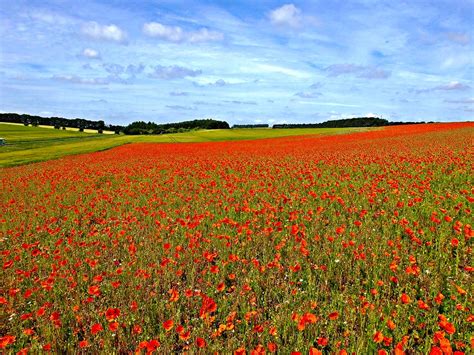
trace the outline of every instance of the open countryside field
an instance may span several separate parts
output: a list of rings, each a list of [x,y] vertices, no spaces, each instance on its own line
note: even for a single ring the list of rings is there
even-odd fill
[[[54,159],[68,155],[95,152],[130,143],[144,142],[155,143],[171,143],[246,140],[291,136],[341,134],[368,130],[363,128],[330,128],[308,129],[243,129],[221,130],[200,130],[181,133],[161,135],[141,136],[107,135],[54,129],[42,127],[37,127],[0,123],[0,137],[6,139],[8,145],[0,146],[0,167],[12,166]]]
[[[109,353],[151,352],[160,353],[294,353],[469,354],[474,350],[472,296],[472,261],[473,147],[474,123],[457,123],[386,127],[378,130],[335,135],[313,135],[233,142],[170,143],[170,136],[150,137],[83,137],[76,143],[65,131],[61,148],[79,154],[82,150],[158,139],[168,143],[128,144],[101,152],[63,157],[57,160],[1,169],[0,236],[2,253],[0,309],[0,346],[5,352],[30,351]],[[41,155],[41,159],[57,158],[42,135],[25,143],[17,133],[3,130],[1,135]],[[172,135],[178,141],[219,140],[231,132],[196,132]],[[240,139],[262,138],[280,131],[241,131]],[[1,164],[18,156],[22,149],[12,149],[0,155]]]

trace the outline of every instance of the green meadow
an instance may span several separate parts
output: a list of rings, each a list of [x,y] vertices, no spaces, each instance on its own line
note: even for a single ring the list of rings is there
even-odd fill
[[[58,130],[51,128],[26,126],[15,124],[0,123],[0,137],[6,139],[6,145],[0,147],[0,167],[7,167],[60,158],[67,155],[80,154],[101,151],[125,144],[142,142],[155,143],[181,143],[242,140],[250,140],[283,137],[287,136],[343,134],[356,131],[367,130],[362,128],[331,128],[309,129],[239,129],[217,130],[199,130],[176,134],[131,136],[89,133],[67,130]]]

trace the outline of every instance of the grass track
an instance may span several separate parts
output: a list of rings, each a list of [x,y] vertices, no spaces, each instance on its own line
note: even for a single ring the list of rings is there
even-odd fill
[[[7,167],[60,158],[67,155],[80,154],[104,150],[130,143],[181,143],[219,141],[248,140],[307,135],[318,135],[323,134],[327,135],[340,134],[368,130],[363,128],[333,128],[311,129],[243,129],[221,130],[203,130],[172,134],[148,136],[139,136],[109,135],[77,132],[66,130],[55,130],[50,128],[25,126],[0,123],[0,137],[5,138],[8,144],[0,147],[0,167]]]

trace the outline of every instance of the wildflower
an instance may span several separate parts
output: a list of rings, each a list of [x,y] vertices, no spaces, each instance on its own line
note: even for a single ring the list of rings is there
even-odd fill
[[[174,324],[173,320],[170,319],[163,322],[163,327],[166,331],[170,331],[173,328]]]

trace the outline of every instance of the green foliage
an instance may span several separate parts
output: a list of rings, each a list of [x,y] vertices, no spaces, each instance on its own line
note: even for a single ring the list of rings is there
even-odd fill
[[[125,134],[132,135],[161,134],[177,133],[189,131],[195,129],[228,129],[229,127],[227,122],[210,119],[205,119],[201,120],[196,120],[173,123],[159,124],[152,122],[137,121],[130,124],[123,130]]]
[[[359,117],[357,118],[342,119],[336,120],[331,120],[324,122],[320,123],[298,124],[277,124],[273,125],[273,128],[334,128],[357,127],[379,127],[395,125],[414,124],[413,122],[389,122],[388,120],[376,117]],[[415,122],[418,123],[426,123],[424,122]]]
[[[106,128],[105,122],[101,120],[97,121],[82,119],[78,118],[74,119],[68,119],[60,117],[44,117],[25,114],[9,113],[0,113],[0,122],[15,123],[22,123],[27,127],[30,123],[34,126],[42,125],[58,127],[70,127],[77,128],[82,127],[86,129],[90,129],[97,130]],[[111,130],[115,130],[117,128],[122,128],[119,126],[112,126],[110,125],[106,127]]]
[[[232,126],[233,129],[238,128],[269,128],[269,125],[267,124],[236,124]]]

